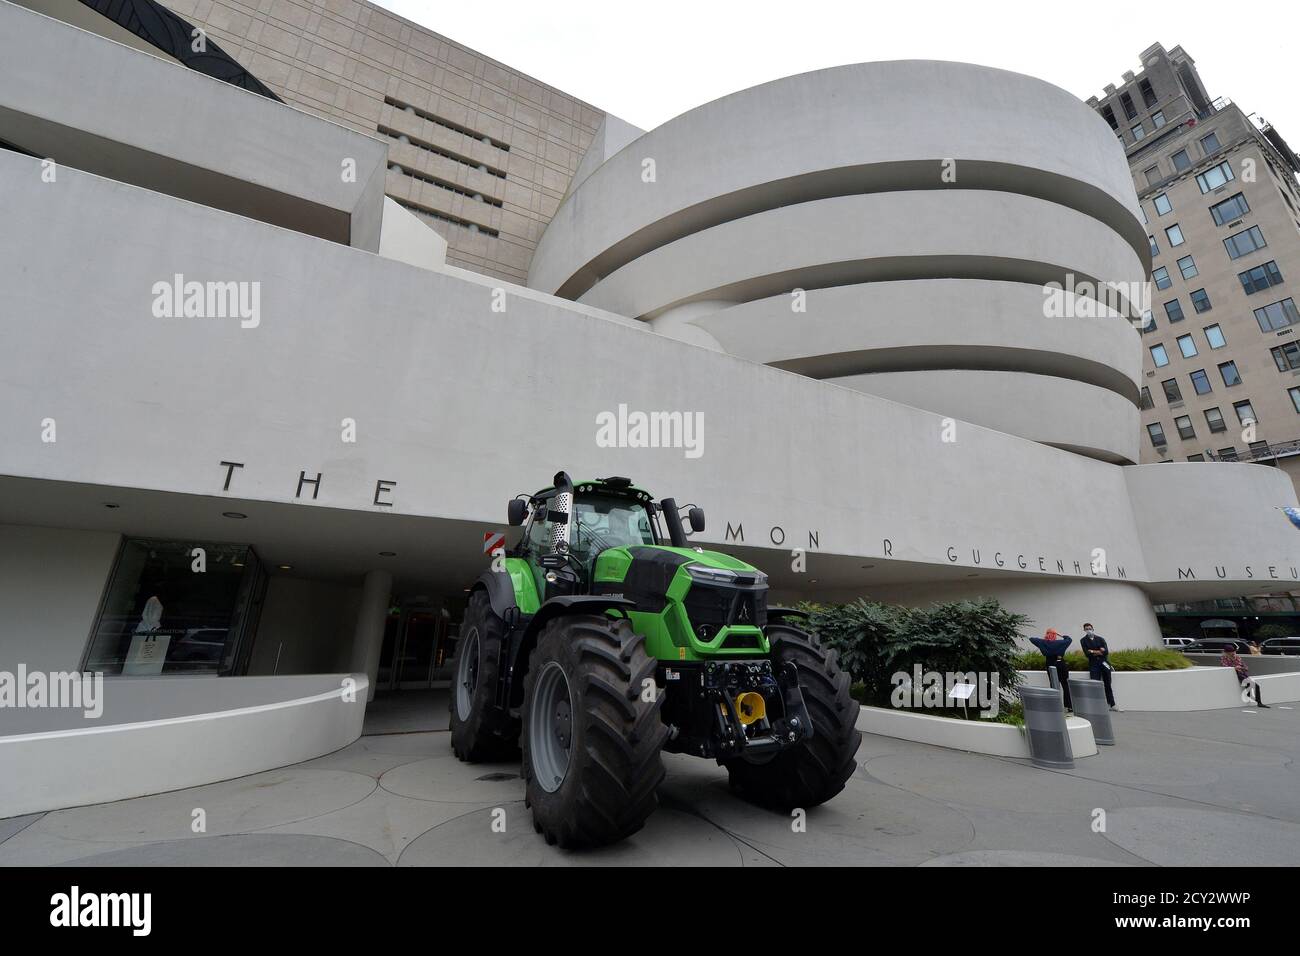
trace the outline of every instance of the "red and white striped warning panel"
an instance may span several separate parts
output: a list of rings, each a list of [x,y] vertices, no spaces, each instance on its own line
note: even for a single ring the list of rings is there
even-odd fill
[[[499,550],[504,549],[505,536],[503,532],[495,531],[484,532],[483,539],[483,552],[486,554],[492,554]]]

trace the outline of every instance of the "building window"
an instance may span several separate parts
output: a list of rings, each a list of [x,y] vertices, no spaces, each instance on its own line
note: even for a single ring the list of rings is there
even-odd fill
[[[1287,390],[1290,397],[1297,412],[1300,413],[1300,387],[1290,387]]]
[[[1162,216],[1172,211],[1172,204],[1166,192],[1156,195],[1153,199],[1153,205],[1157,213]]]
[[[250,546],[126,537],[121,544],[86,655],[83,669],[121,675],[232,674],[242,670],[255,622],[250,611],[259,601],[267,578]],[[206,571],[198,575],[192,571],[193,549],[201,547],[205,553]]]
[[[1219,324],[1214,324],[1203,329],[1204,334],[1211,349],[1218,349],[1223,347],[1227,344]]]
[[[1186,440],[1191,440],[1196,437],[1193,425],[1189,416],[1180,416],[1175,418],[1174,423],[1181,439]]]
[[[1160,250],[1154,237],[1155,236],[1148,234],[1150,252],[1153,257],[1160,255]]]
[[[1101,113],[1113,130],[1118,130],[1118,124],[1112,108],[1108,105],[1102,107]]]
[[[1300,369],[1300,344],[1290,342],[1283,345],[1269,349],[1280,372],[1292,371]]]
[[[1138,141],[1144,138],[1146,134],[1145,128],[1141,122],[1131,127],[1130,131],[1133,137],[1134,141]]]
[[[1232,387],[1241,384],[1241,378],[1234,361],[1230,361],[1220,364],[1218,367],[1225,386]]]
[[[1181,353],[1184,358],[1188,358],[1195,357],[1198,353],[1194,340],[1191,334],[1186,334],[1178,337],[1177,340]]]
[[[1228,461],[1237,461],[1237,453],[1234,446],[1226,446],[1228,447],[1218,449],[1218,456],[1221,460]]]
[[[1141,390],[1140,401],[1140,408],[1144,410],[1153,408],[1153,402],[1149,387],[1143,386]]]
[[[1167,441],[1162,426],[1159,422],[1151,423],[1146,426],[1153,446],[1162,447],[1167,445]]]
[[[1287,327],[1300,321],[1300,316],[1297,312],[1293,299],[1287,298],[1258,309],[1253,310],[1261,331],[1268,332]]]
[[[1177,264],[1184,279],[1189,279],[1198,275],[1198,270],[1191,255],[1188,255],[1177,260]]]
[[[1233,406],[1240,423],[1245,426],[1258,421],[1249,400],[1236,402]]]
[[[1120,99],[1121,105],[1127,118],[1131,120],[1137,118],[1137,111],[1129,93],[1122,93]]]
[[[1169,277],[1167,267],[1160,267],[1152,271],[1152,277],[1158,289],[1163,290],[1171,287],[1172,281]]]
[[[1156,331],[1157,324],[1153,314],[1150,310],[1143,312],[1140,320],[1139,331],[1143,334],[1148,334]]]
[[[1243,193],[1239,193],[1221,202],[1213,205],[1209,209],[1216,225],[1222,226],[1236,219],[1249,212],[1250,208]]]
[[[1253,252],[1267,245],[1261,231],[1258,226],[1253,226],[1243,231],[1232,235],[1222,240],[1231,260]]]
[[[1185,149],[1172,154],[1171,159],[1176,171],[1181,172],[1187,169],[1191,166],[1191,161]]]
[[[1166,124],[1166,120],[1163,111],[1156,111],[1151,116],[1154,128],[1158,129],[1162,127]]]
[[[1204,288],[1190,292],[1190,298],[1194,308],[1197,313],[1209,312],[1212,308],[1212,304],[1207,292]]]
[[[1241,283],[1246,294],[1249,295],[1281,283],[1283,278],[1275,261],[1270,261],[1238,274],[1238,278]]]
[[[1162,386],[1167,403],[1182,402],[1181,393],[1176,379],[1170,379],[1162,382]]]
[[[1218,188],[1235,179],[1230,162],[1226,160],[1196,176],[1196,180],[1203,194]]]
[[[1203,462],[1205,459],[1203,454],[1198,453],[1188,456],[1188,462]]]
[[[1153,89],[1152,85],[1149,79],[1145,78],[1139,82],[1139,88],[1145,105],[1148,109],[1155,106],[1158,101]]]
[[[1176,223],[1165,229],[1167,238],[1171,247],[1176,247],[1184,243],[1185,241],[1179,224]]]
[[[1216,133],[1212,132],[1199,139],[1204,155],[1208,156],[1219,150],[1221,146]]]
[[[1149,185],[1154,185],[1162,179],[1158,164],[1149,167],[1144,170],[1144,175]]]
[[[1164,308],[1167,314],[1168,319],[1171,324],[1183,321],[1184,315],[1179,301],[1176,299],[1164,303]]]
[[[1157,344],[1149,349],[1154,364],[1157,368],[1166,366],[1170,363],[1164,344]]]
[[[1202,395],[1212,392],[1210,381],[1206,372],[1203,369],[1194,371],[1189,376],[1194,388],[1195,394]]]
[[[1209,429],[1211,433],[1217,433],[1226,431],[1226,424],[1218,407],[1206,409],[1204,413]]]

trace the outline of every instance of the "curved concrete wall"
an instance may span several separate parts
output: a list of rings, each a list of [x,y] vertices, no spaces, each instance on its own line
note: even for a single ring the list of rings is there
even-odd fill
[[[956,369],[889,372],[828,379],[835,383],[979,425],[1028,438],[1088,456],[1129,465],[1139,458],[1139,412],[1130,400],[1090,384],[1049,376],[1017,372]]]
[[[976,387],[967,420],[1107,461],[1125,463],[1137,458],[1137,400],[1141,350],[1126,318],[1140,313],[1149,255],[1122,149],[1095,113],[1066,93],[1028,77],[959,64],[898,62],[843,67],[779,80],[708,104],[634,140],[575,185],[541,239],[529,284],[593,306],[649,321],[661,333],[855,388],[866,388],[930,410],[951,409],[955,382]],[[1104,319],[1051,318],[1043,286],[1107,283],[1127,290],[1116,304],[1120,313],[1064,293],[1061,301]],[[1085,385],[1014,379],[997,386],[990,376],[915,374],[957,370],[1055,376]]]
[[[1112,673],[1112,685],[1117,703],[1125,710],[1175,712],[1254,707],[1243,699],[1242,690],[1234,672],[1227,667],[1193,667],[1188,669],[1169,671],[1132,672],[1116,671]],[[1266,675],[1258,679],[1263,703],[1272,704],[1300,700],[1300,674]],[[1042,687],[1050,686],[1045,671],[1021,671],[1027,685]],[[1081,672],[1071,672],[1071,680],[1088,678]]]
[[[954,188],[946,191],[902,191],[838,197],[779,207],[705,229],[651,250],[600,280],[577,301],[626,315],[651,318],[671,307],[699,299],[750,300],[797,288],[813,288],[868,281],[959,277],[1016,280],[1040,287],[1050,281],[1065,282],[1068,275],[1107,282],[1140,282],[1144,277],[1144,262],[1118,233],[1095,219],[1063,205],[1011,193]]]
[[[866,591],[873,576],[895,566],[900,580],[935,581],[990,570],[989,554],[1025,555],[1023,567],[1009,562],[981,587],[996,594],[1009,578],[1035,582],[1045,603],[1088,582],[1092,550],[1103,547],[1117,588],[1155,591],[1178,581],[1177,566],[1160,552],[1168,523],[1138,524],[1130,488],[1138,489],[1142,508],[1187,510],[1186,557],[1210,567],[1225,542],[1195,533],[1200,521],[1249,530],[1226,544],[1257,566],[1300,564],[1300,537],[1275,507],[1297,503],[1286,474],[1257,466],[1208,464],[1120,468],[999,432],[975,427],[945,444],[943,416],[690,345],[556,298],[508,286],[501,311],[493,283],[414,267],[67,169],[54,189],[30,189],[40,161],[0,151],[0,199],[8,212],[0,237],[0,260],[18,268],[23,280],[0,284],[0,306],[6,314],[41,318],[8,324],[0,379],[0,474],[200,496],[204,513],[219,515],[239,501],[270,503],[322,528],[331,509],[383,523],[393,535],[410,526],[394,516],[436,520],[396,549],[417,568],[455,556],[466,568],[482,566],[480,523],[499,526],[504,501],[561,466],[575,474],[627,474],[660,493],[684,496],[711,511],[702,541],[763,547],[774,571],[789,565],[789,548],[816,535],[817,560],[844,569],[844,586]],[[178,271],[201,277],[240,277],[263,281],[261,324],[241,330],[238,320],[158,318],[151,313],[153,283]],[[597,442],[597,416],[620,406],[697,414],[706,425],[699,457],[678,448],[604,447]],[[1198,581],[1202,594],[1235,593],[1251,578],[1233,562],[1224,580]],[[1202,476],[1145,493],[1135,475],[1160,468],[1155,483],[1186,468]],[[574,374],[513,374],[517,356]],[[302,469],[326,472],[317,495],[297,494]],[[359,422],[363,441],[341,444],[337,427],[344,416]],[[59,420],[59,443],[43,444],[35,428],[47,416]],[[228,388],[199,388],[214,369],[228,370]],[[149,355],[149,375],[122,376],[143,355]],[[376,480],[396,483],[376,504]],[[1159,638],[1153,619],[1136,635]],[[322,540],[319,546],[346,551],[346,542]],[[221,460],[245,465],[229,476]],[[1149,570],[1146,548],[1163,558]]]
[[[820,379],[867,373],[947,368],[1013,370],[1068,378],[1106,388],[1136,402],[1140,388],[1141,358],[1138,332],[1117,313],[1105,309],[1100,316],[1044,319],[1044,290],[1028,283],[992,280],[934,279],[903,281],[884,281],[808,290],[798,303],[788,292],[739,304],[721,305],[690,320],[733,354]],[[1064,294],[1065,309],[1076,315],[1095,303]]]
[[[898,61],[849,65],[794,76],[747,89],[699,107],[634,140],[585,179],[563,203],[537,247],[528,285],[575,299],[604,276],[661,245],[706,228],[783,205],[857,193],[904,189],[990,189],[1043,197],[1092,215],[1122,234],[1139,257],[1149,255],[1127,164],[1111,130],[1097,114],[1064,90],[1024,75],[966,64],[934,61]],[[955,160],[956,182],[941,180],[941,162]],[[650,161],[654,182],[645,182]]]
[[[68,712],[41,711],[37,719],[58,721],[56,729],[0,736],[0,817],[117,800],[190,787],[246,775],[310,759],[344,747],[361,736],[368,684],[365,674],[288,677],[108,679],[104,685],[104,715],[99,721],[70,720]],[[353,679],[355,694],[349,701],[343,680]],[[143,755],[166,755],[166,759],[143,759]]]

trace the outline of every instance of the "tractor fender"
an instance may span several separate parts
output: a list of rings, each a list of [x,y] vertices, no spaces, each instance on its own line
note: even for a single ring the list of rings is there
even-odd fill
[[[513,646],[511,674],[510,706],[514,707],[523,703],[523,678],[532,651],[536,644],[542,630],[548,622],[559,617],[575,614],[600,614],[611,609],[633,610],[636,606],[634,601],[617,595],[562,595],[548,599],[528,621],[520,638]]]
[[[510,574],[488,570],[482,573],[475,582],[474,588],[482,587],[486,590],[493,612],[503,620],[510,620],[512,609],[516,609],[517,603]]]
[[[792,626],[799,620],[807,621],[810,616],[809,612],[795,608],[779,606],[772,606],[767,609],[767,619],[769,623],[785,623]],[[792,617],[796,621],[789,621]]]

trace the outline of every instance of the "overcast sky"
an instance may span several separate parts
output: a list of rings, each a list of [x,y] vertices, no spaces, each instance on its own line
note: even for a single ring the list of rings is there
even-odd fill
[[[1085,99],[1139,66],[1138,54],[1153,42],[1182,47],[1195,59],[1211,97],[1223,96],[1274,123],[1293,148],[1300,148],[1300,110],[1296,96],[1300,4],[1278,0],[1159,3],[1065,0],[958,2],[954,0],[692,0],[502,0],[450,3],[427,0],[376,0],[381,6],[645,129],[719,96],[783,76],[850,62],[919,58],[966,61],[1038,76]]]

